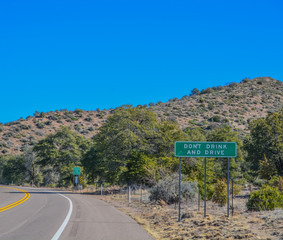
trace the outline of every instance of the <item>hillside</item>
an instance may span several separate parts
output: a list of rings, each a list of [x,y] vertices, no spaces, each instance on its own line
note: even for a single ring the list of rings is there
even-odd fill
[[[210,129],[216,127],[221,124],[228,124],[237,129],[243,134],[247,133],[248,122],[253,119],[265,116],[268,112],[273,112],[279,110],[283,105],[283,82],[274,79],[269,77],[263,77],[250,80],[245,79],[239,83],[231,83],[227,86],[221,86],[204,89],[200,92],[195,88],[189,96],[185,96],[180,99],[172,99],[165,103],[159,102],[155,104],[150,103],[149,107],[158,114],[159,118],[164,118],[177,121],[182,129],[191,126],[197,126]],[[30,116],[25,119],[20,119],[16,121],[4,124],[0,124],[0,155],[13,154],[21,153],[25,148],[33,146],[38,140],[43,138],[47,134],[53,133],[63,125],[68,126],[84,136],[89,138],[96,134],[99,128],[106,120],[113,110],[105,110],[85,111],[78,109],[74,111],[60,110],[52,112],[42,113],[36,112],[33,117]]]
[[[182,129],[192,125],[196,125],[205,128],[212,128],[223,123],[227,124],[246,133],[249,120],[265,116],[267,113],[279,110],[283,105],[283,82],[274,79],[269,77],[261,77],[250,80],[245,79],[239,83],[231,83],[227,86],[223,87],[221,86],[204,89],[199,93],[189,96],[184,96],[179,100],[175,98],[165,103],[158,103],[152,107],[159,117],[165,117],[173,120],[177,120]]]

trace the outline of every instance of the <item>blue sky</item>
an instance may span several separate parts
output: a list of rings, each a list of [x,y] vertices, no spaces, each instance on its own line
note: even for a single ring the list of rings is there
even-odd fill
[[[168,100],[177,97],[188,95],[193,88],[201,89],[240,81],[246,77],[270,76],[283,81],[283,4],[282,0],[232,1],[222,0],[150,1],[112,1],[108,0],[98,1],[48,0],[44,1],[14,0],[12,1],[0,1],[0,82],[1,86],[0,101],[1,105],[0,122],[7,122],[31,115],[36,111],[43,112],[65,109],[72,110],[77,108],[89,110],[114,108],[123,104],[131,104],[135,105]]]

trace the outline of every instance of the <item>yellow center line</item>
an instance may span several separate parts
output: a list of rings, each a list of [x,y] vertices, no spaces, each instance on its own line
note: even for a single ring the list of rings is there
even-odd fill
[[[5,188],[17,190],[22,192],[26,195],[23,198],[13,203],[8,205],[1,208],[0,207],[0,212],[2,212],[6,210],[10,209],[17,206],[21,204],[30,198],[30,193],[29,193],[26,191],[21,189],[9,187],[4,187],[0,186],[0,187]]]

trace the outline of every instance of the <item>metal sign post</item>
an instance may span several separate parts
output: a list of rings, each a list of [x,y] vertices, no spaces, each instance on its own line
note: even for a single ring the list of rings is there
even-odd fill
[[[73,185],[75,190],[78,190],[79,177],[81,172],[81,168],[79,167],[74,167],[73,170]]]
[[[229,217],[229,158],[227,158],[227,217]]]
[[[179,159],[179,207],[178,222],[182,221],[181,220],[181,156]]]
[[[234,207],[233,203],[234,193],[234,180],[232,177],[232,217],[234,214]]]
[[[206,162],[206,158],[204,159],[205,165],[204,180],[204,217],[206,217],[206,199],[207,195],[206,180],[206,166],[207,166]]]
[[[129,184],[128,191],[128,201],[130,205],[131,203],[131,187]]]

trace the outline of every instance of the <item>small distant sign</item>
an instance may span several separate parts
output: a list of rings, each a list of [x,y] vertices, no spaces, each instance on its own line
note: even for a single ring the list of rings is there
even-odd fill
[[[81,169],[80,167],[74,167],[73,170],[73,175],[80,175]]]
[[[212,157],[223,158],[236,157],[237,155],[237,143],[235,142],[175,142],[175,156],[178,157]]]

